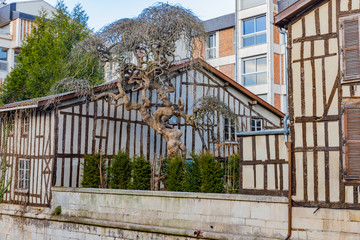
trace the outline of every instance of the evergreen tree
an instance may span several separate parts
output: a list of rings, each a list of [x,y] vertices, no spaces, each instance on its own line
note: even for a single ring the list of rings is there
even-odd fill
[[[133,162],[133,169],[132,176],[133,180],[132,185],[132,189],[139,190],[150,190],[151,168],[150,162],[146,160],[144,156],[135,156]]]
[[[165,174],[166,178],[165,182],[166,186],[169,191],[183,191],[183,184],[185,173],[185,161],[183,157],[179,155],[172,155],[168,160]]]
[[[91,32],[87,27],[87,23],[88,17],[82,7],[78,3],[70,14],[67,8],[61,0],[56,5],[57,10],[53,13],[53,17],[49,20],[45,12],[41,12],[39,17],[35,18],[35,27],[23,43],[21,51],[17,58],[17,65],[5,80],[5,84],[2,88],[1,102],[6,103],[44,96],[49,94],[50,87],[55,83],[65,78],[70,78],[89,79],[92,86],[103,82],[103,71],[96,55],[87,53],[76,48],[77,44],[85,38],[89,36]]]
[[[208,152],[204,152],[200,154],[198,158],[199,168],[201,183],[200,191],[202,192],[211,193],[223,193],[224,191],[224,183],[223,179],[224,175],[224,170],[220,162],[218,162],[212,154]]]
[[[194,154],[192,154],[192,159],[185,162],[185,173],[183,187],[183,191],[188,192],[199,192],[200,190],[200,186],[201,182],[199,169],[198,156]]]
[[[112,159],[111,160],[111,165],[109,171],[109,186],[110,188],[121,189],[127,189],[130,187],[131,181],[131,169],[132,171],[131,161],[128,153],[124,152],[125,151],[121,151]]]

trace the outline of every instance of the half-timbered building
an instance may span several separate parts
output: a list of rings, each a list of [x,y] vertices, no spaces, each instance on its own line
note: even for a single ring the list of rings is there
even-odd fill
[[[13,123],[10,132],[6,137],[3,135],[1,140],[3,144],[7,143],[7,149],[5,153],[11,170],[7,172],[14,177],[9,190],[4,199],[5,202],[19,203],[23,202],[25,198],[29,205],[40,206],[46,206],[50,204],[51,196],[50,192],[51,186],[81,187],[81,177],[83,156],[87,154],[100,153],[105,156],[113,156],[120,150],[126,150],[131,156],[143,154],[150,160],[166,154],[166,142],[147,125],[142,121],[139,113],[135,111],[127,111],[123,106],[115,107],[103,99],[92,101],[79,97],[73,92],[59,95],[4,105],[0,107],[0,113],[4,119],[11,117]],[[191,114],[196,101],[205,96],[214,96],[229,106],[236,115],[239,123],[236,130],[229,121],[219,116],[215,119],[217,123],[216,130],[222,142],[235,135],[235,130],[247,131],[265,129],[279,128],[284,114],[255,95],[222,73],[201,60],[197,60],[197,67],[190,67],[190,62],[178,64],[173,68],[173,83],[176,90],[171,95],[171,99],[176,103],[180,97],[185,105],[186,114]],[[183,132],[182,141],[186,146],[189,153],[199,151],[203,149],[214,149],[215,145],[207,132],[202,133],[202,140],[198,132],[188,125],[181,119],[170,119],[169,123]],[[98,93],[116,88],[116,80],[94,88],[94,92]],[[135,102],[139,97],[134,91],[130,97]],[[49,107],[49,98],[57,104]],[[157,108],[155,96],[152,107]],[[218,151],[218,154],[224,156],[225,152]]]
[[[334,208],[360,208],[359,188],[360,182],[360,171],[359,144],[360,134],[359,130],[360,114],[360,93],[357,86],[360,81],[360,29],[360,1],[347,0],[316,1],[298,1],[275,17],[276,25],[288,28],[289,102],[289,110],[291,122],[291,137],[293,157],[294,200],[303,206],[310,206]]]

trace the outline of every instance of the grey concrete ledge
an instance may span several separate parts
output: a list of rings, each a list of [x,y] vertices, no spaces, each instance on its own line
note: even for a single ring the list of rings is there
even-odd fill
[[[272,196],[255,195],[235,194],[225,194],[203,193],[177,192],[163,191],[152,191],[132,190],[110,189],[84,188],[52,187],[53,194],[64,192],[71,193],[79,193],[98,194],[102,195],[106,194],[111,195],[123,195],[140,196],[155,197],[178,198],[185,198],[202,199],[217,200],[240,201],[253,202],[276,203],[287,203],[288,201],[286,197]]]

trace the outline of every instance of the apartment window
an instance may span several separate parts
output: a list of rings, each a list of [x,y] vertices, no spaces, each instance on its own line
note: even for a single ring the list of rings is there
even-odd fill
[[[251,119],[251,131],[261,131],[262,129],[262,119]]]
[[[247,19],[243,21],[243,34],[242,39],[243,47],[247,47],[266,43],[266,16],[264,15],[265,16],[260,16],[252,18]]]
[[[215,34],[210,34],[207,39],[206,55],[206,59],[209,59],[216,58],[216,34],[214,33]]]
[[[353,16],[342,18],[340,20],[340,36],[341,58],[342,82],[347,82],[356,81],[360,80],[360,48],[359,33],[360,23],[359,25],[360,19],[360,15],[351,15]]]
[[[230,118],[225,118],[224,121],[224,140],[227,141],[229,140],[232,141],[236,140],[236,128],[234,120],[228,119]]]
[[[243,82],[244,86],[259,85],[268,83],[267,82],[267,71],[266,60],[266,56],[259,56],[261,57],[257,57],[243,60],[243,75],[242,73]]]
[[[20,55],[20,50],[16,49],[15,51],[14,49],[14,68],[18,62],[18,58],[17,60],[19,53]]]
[[[7,61],[8,55],[8,49],[4,48],[0,48],[0,71],[7,71],[8,69],[8,59]]]
[[[266,3],[266,0],[241,0],[241,8],[242,10],[250,8],[261,5]]]
[[[30,160],[28,159],[19,159],[18,172],[18,189],[21,190],[28,190],[29,188],[30,170]]]

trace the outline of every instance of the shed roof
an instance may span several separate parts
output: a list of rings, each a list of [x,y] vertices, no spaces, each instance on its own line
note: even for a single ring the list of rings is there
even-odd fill
[[[175,63],[171,71],[175,72],[181,69],[187,68],[194,64],[199,64],[205,69],[213,74],[225,82],[230,85],[249,98],[256,101],[259,104],[281,118],[285,116],[285,114],[250,91],[232,79],[203,60],[199,58],[191,61],[189,60],[185,60]],[[37,108],[43,106],[47,104],[49,100],[53,100],[55,102],[61,102],[67,100],[73,99],[79,97],[78,93],[74,92],[69,92],[33,99],[17,102],[7,104],[0,106],[0,112],[11,111],[16,109]],[[117,80],[112,80],[114,81],[107,82],[101,85],[94,87],[93,90],[95,93],[103,91],[112,88],[116,87]]]
[[[296,19],[306,13],[320,4],[326,0],[299,0],[294,3],[276,15],[275,14],[274,20],[274,24],[280,27],[287,27],[288,23],[289,23],[293,20]]]

